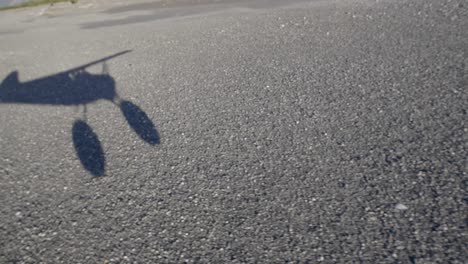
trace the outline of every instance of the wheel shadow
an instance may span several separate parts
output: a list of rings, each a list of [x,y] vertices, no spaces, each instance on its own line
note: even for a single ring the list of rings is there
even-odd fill
[[[100,176],[104,175],[105,171],[105,161],[106,161],[103,149],[101,143],[96,135],[92,129],[85,121],[81,120],[76,120],[73,125],[72,132],[73,146],[74,144],[75,151],[83,166],[91,175],[96,176]]]
[[[129,126],[142,140],[151,145],[160,144],[160,136],[154,124],[144,111],[131,101],[121,99],[116,91],[115,80],[108,72],[106,61],[131,51],[124,51],[69,70],[26,82],[19,82],[18,72],[14,71],[5,78],[0,85],[0,104],[23,104],[69,106],[83,106],[83,114],[84,118],[75,120],[71,130],[74,149],[77,156],[84,168],[93,176],[105,176],[106,160],[102,145],[97,135],[86,121],[86,105],[101,100],[111,101],[115,105],[119,107]],[[103,74],[92,74],[86,71],[87,67],[103,63]]]

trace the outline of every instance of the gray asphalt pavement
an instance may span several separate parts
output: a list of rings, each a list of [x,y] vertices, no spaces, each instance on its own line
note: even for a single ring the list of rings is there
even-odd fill
[[[0,263],[467,263],[467,211],[468,4],[463,0],[430,0],[238,1],[98,1],[84,0],[75,6],[68,4],[0,12]],[[66,71],[126,50],[106,62],[70,72]]]

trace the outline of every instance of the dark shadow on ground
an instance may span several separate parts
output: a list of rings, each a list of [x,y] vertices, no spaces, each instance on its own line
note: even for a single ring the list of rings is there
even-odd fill
[[[120,103],[120,107],[123,114],[128,122],[129,126],[136,132],[141,139],[148,143],[152,145],[159,144],[160,140],[159,135],[152,122],[143,110],[142,110],[136,105],[129,101],[123,101]]]
[[[82,164],[84,168],[90,172],[94,176],[103,176],[105,171],[105,156],[100,142],[97,136],[89,125],[85,121],[81,120],[76,120],[73,126],[72,130],[72,134],[73,142],[76,153]]]
[[[125,100],[121,100],[117,93],[114,78],[107,71],[105,64],[103,64],[103,74],[92,74],[86,71],[87,67],[100,63],[104,63],[108,60],[128,52],[124,51],[102,59],[80,66],[76,68],[27,82],[19,82],[18,72],[14,71],[7,76],[0,85],[0,104],[31,104],[64,106],[71,105],[82,105],[86,115],[86,105],[101,100],[106,100],[118,105],[131,129],[143,140],[152,146],[160,143],[160,137],[153,123],[144,111],[132,102]],[[85,169],[93,176],[103,176],[105,172],[105,155],[100,141],[86,121],[81,119],[75,121],[72,130],[72,139],[76,154]]]

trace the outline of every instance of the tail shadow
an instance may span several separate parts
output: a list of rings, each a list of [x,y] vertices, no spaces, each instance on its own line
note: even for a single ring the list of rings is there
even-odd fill
[[[105,156],[100,142],[97,136],[93,131],[91,127],[85,122],[81,120],[77,120],[73,125],[72,132],[73,142],[76,153],[82,164],[84,168],[88,171],[94,176],[103,176],[105,171]]]
[[[123,114],[129,125],[136,133],[140,138],[151,145],[155,145],[160,143],[160,137],[153,123],[143,110],[142,110],[136,105],[129,101],[122,101],[120,104],[120,108]]]

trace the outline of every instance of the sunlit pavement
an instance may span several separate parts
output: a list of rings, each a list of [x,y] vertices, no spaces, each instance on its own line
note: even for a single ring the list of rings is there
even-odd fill
[[[77,5],[66,4],[0,12],[0,251],[0,263],[328,263],[465,263],[466,253],[467,105],[467,74],[468,22],[465,1],[432,0],[272,1],[261,0],[249,1],[79,1]]]

